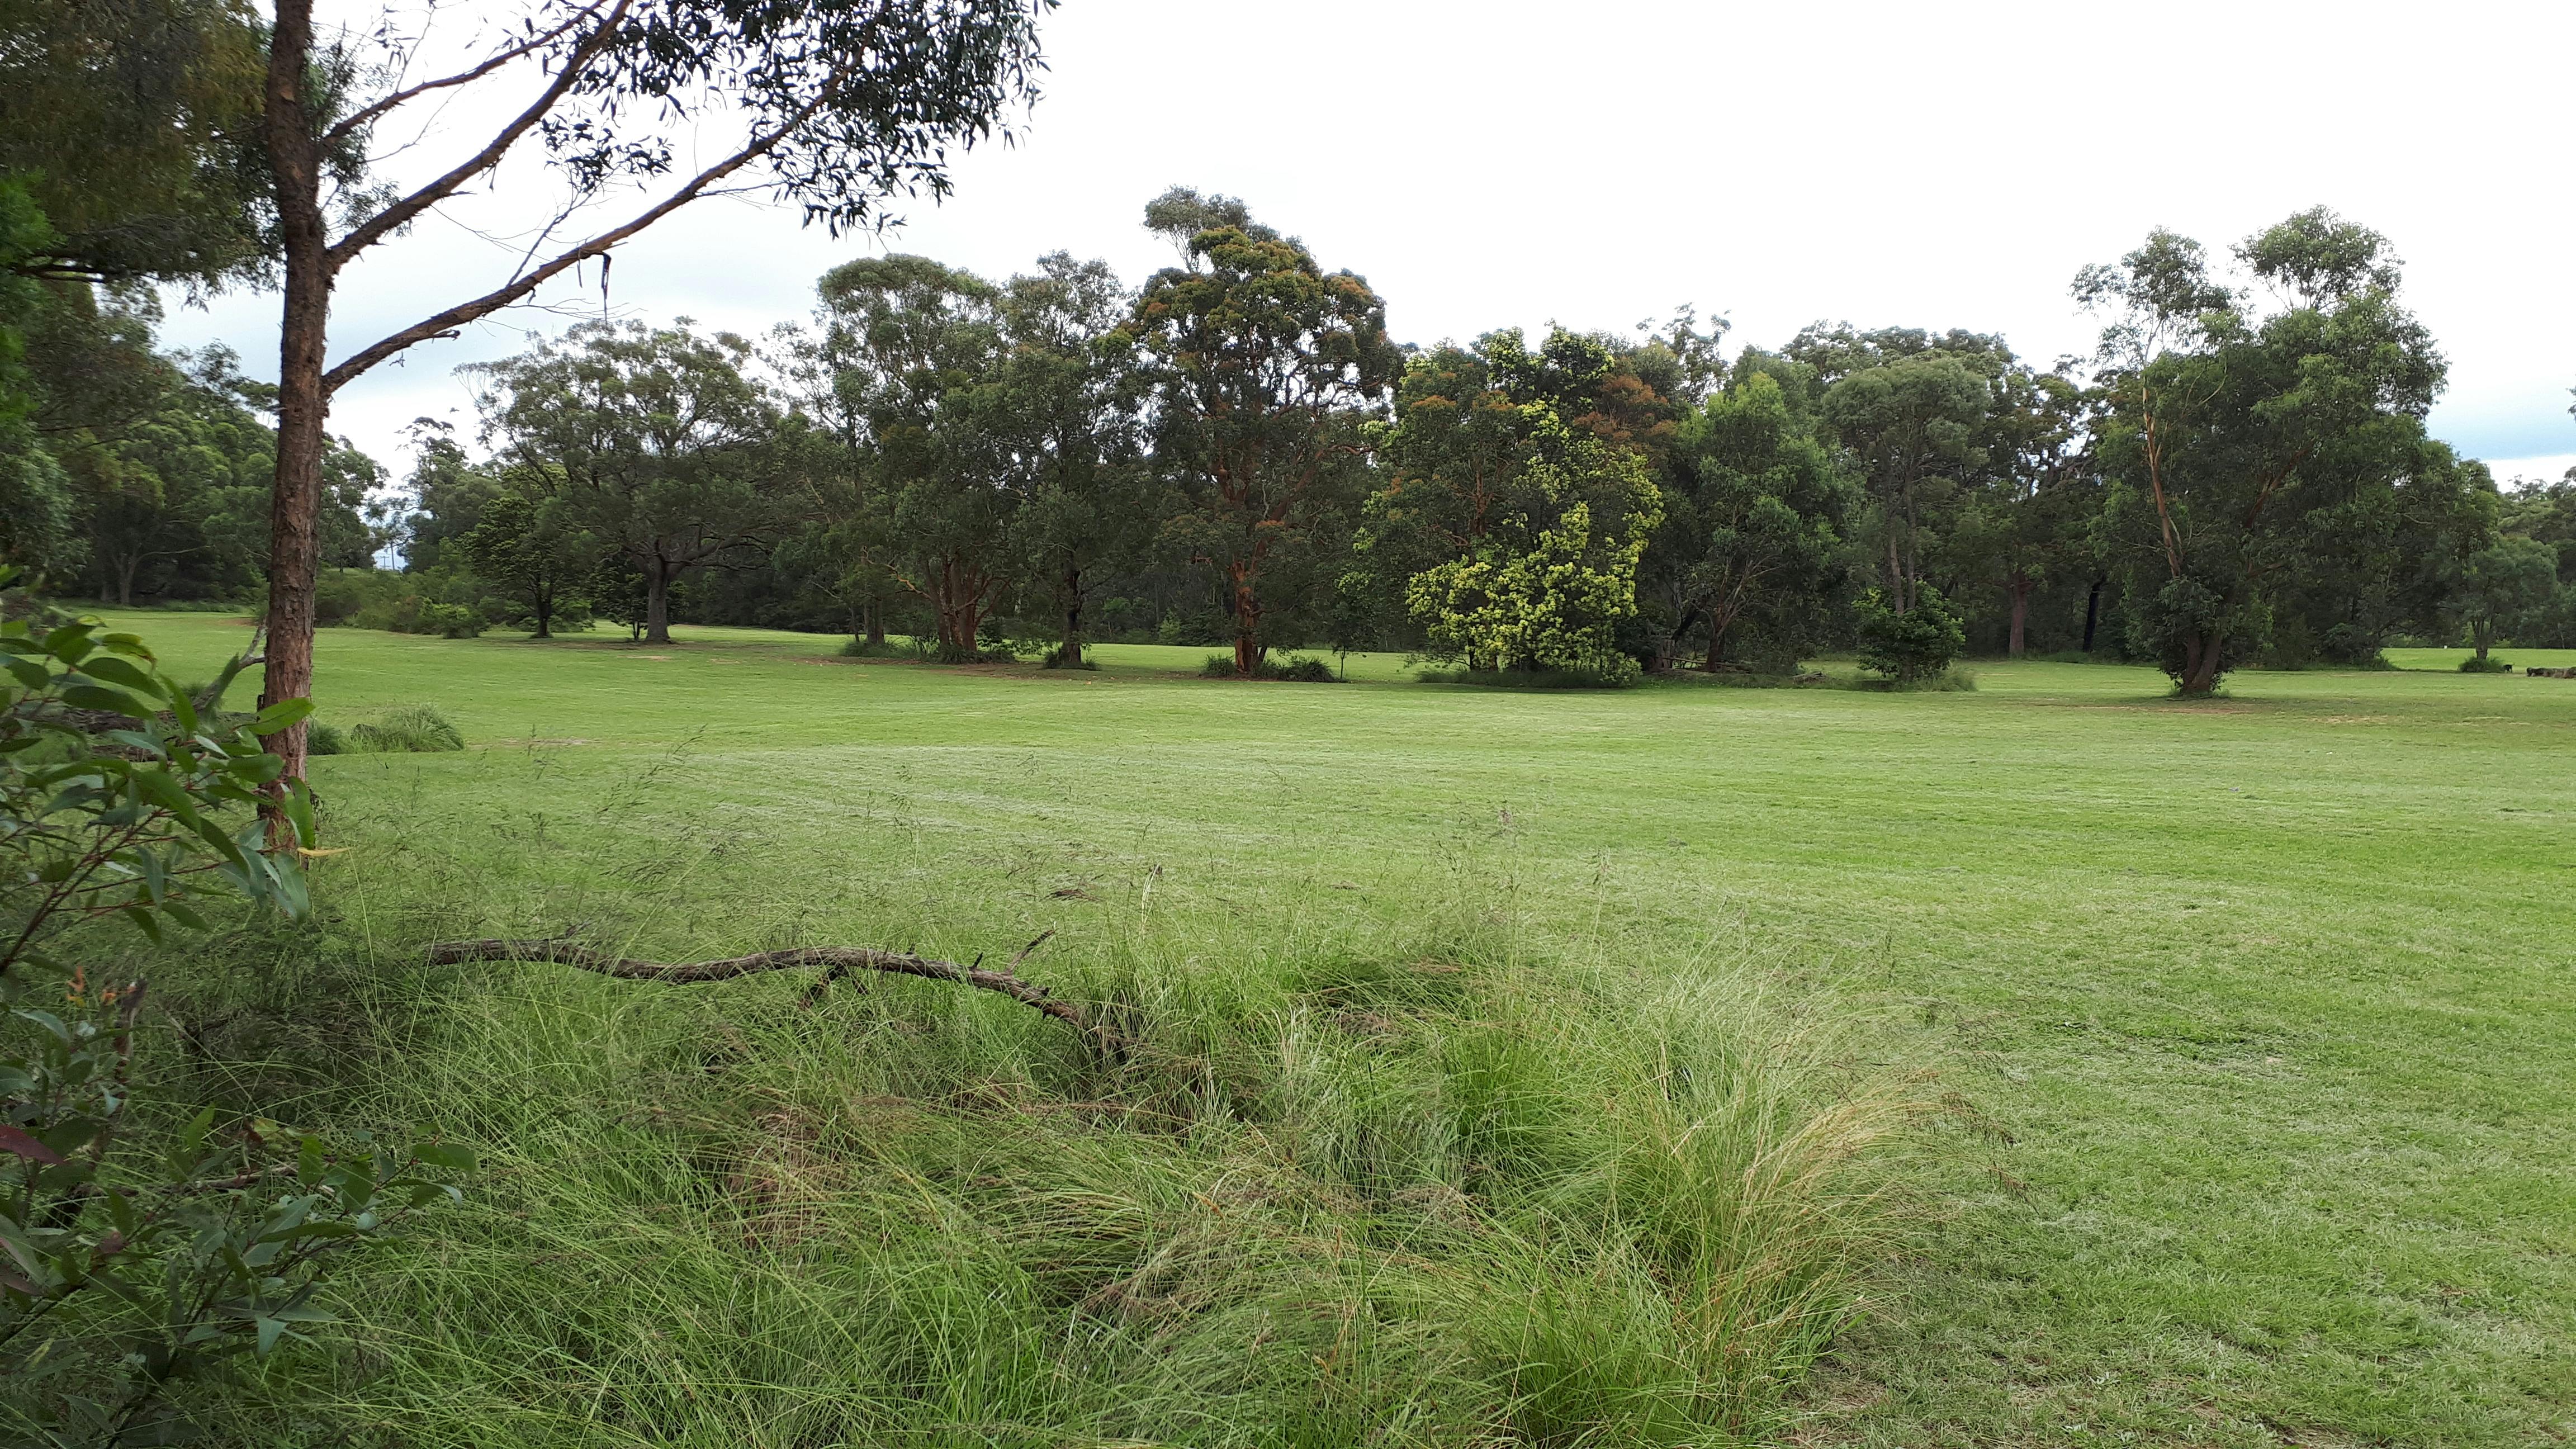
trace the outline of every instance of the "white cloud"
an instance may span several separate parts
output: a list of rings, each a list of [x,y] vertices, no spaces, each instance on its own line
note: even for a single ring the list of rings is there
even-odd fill
[[[833,242],[781,211],[710,202],[620,252],[610,295],[621,308],[749,330],[805,313],[813,277],[838,259],[891,246],[1003,274],[1056,247],[1108,258],[1137,278],[1169,257],[1137,224],[1142,202],[1173,181],[1245,196],[1262,216],[1377,284],[1399,337],[1425,342],[1505,325],[1623,327],[1687,301],[1733,317],[1738,341],[1776,343],[1815,318],[2000,331],[2038,360],[2088,349],[2092,331],[2065,296],[2078,266],[2116,257],[2161,223],[2219,246],[2320,201],[2391,235],[2409,264],[2409,292],[2454,364],[2434,430],[2470,454],[2519,459],[2576,446],[2576,293],[2565,258],[2576,194],[2556,183],[2570,143],[2560,70],[2576,46],[2576,8],[2560,4],[2169,3],[2155,11],[2042,3],[1765,5],[1657,0],[1587,7],[1480,0],[1072,0],[1043,26],[1053,70],[1025,144],[967,157],[949,205],[908,207],[911,224],[884,243]],[[334,334],[346,348],[455,295],[499,253],[446,223],[430,223],[343,282]],[[422,412],[471,416],[454,364],[511,350],[524,330],[563,325],[540,314],[415,352],[342,393],[334,426],[391,457],[400,425]],[[229,340],[257,370],[274,354],[273,298],[232,298],[170,320],[173,341]],[[485,209],[502,216],[534,189],[511,183]]]

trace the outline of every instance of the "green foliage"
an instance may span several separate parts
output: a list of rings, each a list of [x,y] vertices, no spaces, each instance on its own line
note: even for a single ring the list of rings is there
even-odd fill
[[[68,970],[45,953],[54,937],[85,922],[116,916],[157,942],[167,921],[202,930],[195,894],[210,883],[293,914],[304,909],[304,886],[292,855],[268,852],[255,812],[278,775],[277,760],[263,751],[259,740],[310,713],[305,701],[283,701],[240,723],[203,715],[186,691],[162,675],[138,637],[82,621],[42,631],[21,618],[0,623],[0,809],[0,913],[9,923],[9,944],[0,950],[0,978],[21,964]],[[299,784],[287,785],[281,806],[297,843],[310,841],[310,798]],[[73,746],[67,758],[48,759],[48,741]],[[236,830],[224,828],[228,809],[246,817]]]
[[[550,489],[536,497],[510,491],[483,501],[475,527],[455,539],[455,550],[480,579],[506,591],[526,610],[535,638],[551,638],[556,620],[568,607],[579,612],[579,591],[597,571],[602,550],[595,537],[572,520],[569,501]],[[439,627],[447,637],[465,637]]]
[[[1876,585],[1863,591],[1854,602],[1855,630],[1862,665],[1902,685],[1915,685],[1942,675],[1965,646],[1965,638],[1959,615],[1938,590],[1927,583],[1917,586],[1912,608],[1899,612]]]
[[[1825,632],[1830,594],[1842,576],[1842,533],[1853,507],[1853,489],[1837,468],[1815,418],[1777,378],[1797,365],[1748,351],[1738,363],[1735,380],[1682,422],[1674,447],[1676,483],[1656,539],[1663,551],[1663,600],[1674,622],[1668,638],[1704,627],[1708,640],[1703,658],[1710,673],[1732,659],[1759,652],[1793,657]]]
[[[284,787],[285,849],[267,850],[256,810],[279,775],[259,739],[305,716],[305,700],[282,701],[249,718],[207,715],[242,666],[237,659],[202,692],[174,685],[138,638],[85,621],[43,630],[10,619],[0,629],[0,929],[0,1273],[0,1427],[54,1445],[170,1442],[185,1426],[161,1400],[166,1389],[245,1351],[264,1356],[333,1316],[312,1300],[324,1261],[453,1191],[419,1169],[471,1169],[468,1153],[432,1143],[394,1149],[289,1134],[264,1119],[225,1124],[207,1107],[158,1140],[138,1140],[136,1046],[146,983],[92,977],[82,928],[119,919],[157,945],[172,930],[205,930],[208,898],[233,893],[292,917],[308,908],[295,848],[311,841],[311,799],[299,781]]]
[[[1560,332],[1537,354],[1528,353],[1517,331],[1489,335],[1472,356],[1449,349],[1415,361],[1400,390],[1398,420],[1377,433],[1394,466],[1389,485],[1371,500],[1358,551],[1396,569],[1423,564],[1404,579],[1402,597],[1434,657],[1463,660],[1469,669],[1553,669],[1632,674],[1637,665],[1620,647],[1620,627],[1635,614],[1638,565],[1664,506],[1639,449],[1593,429],[1568,426],[1558,400],[1588,398],[1616,371],[1612,354],[1597,342]]]

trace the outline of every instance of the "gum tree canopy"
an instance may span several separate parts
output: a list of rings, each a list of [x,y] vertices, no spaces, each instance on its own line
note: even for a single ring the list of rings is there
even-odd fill
[[[2255,286],[2241,290],[2214,275],[2199,244],[2161,229],[2119,263],[2087,268],[2074,284],[2078,299],[2108,316],[2100,356],[2109,407],[2099,426],[2103,468],[2111,484],[2102,527],[2117,565],[2128,575],[2133,631],[2187,696],[2209,694],[2225,673],[2263,643],[2270,624],[2271,586],[2300,566],[2308,519],[2384,504],[2406,505],[2456,471],[2445,448],[2427,437],[2422,424],[2446,371],[2427,331],[2399,302],[2400,265],[2383,237],[2320,208],[2298,214],[2240,244],[2233,254]]]
[[[614,248],[700,196],[767,193],[833,230],[878,223],[884,197],[947,191],[950,152],[990,135],[1009,106],[1035,97],[1036,18],[1052,0],[537,0],[445,68],[428,51],[435,3],[412,29],[317,29],[312,0],[277,0],[259,112],[275,207],[284,291],[266,698],[300,697],[309,689],[325,421],[332,393],[379,363],[528,297],[548,281]],[[532,150],[561,186],[559,211],[517,269],[492,286],[326,362],[331,289],[341,272],[368,249]],[[419,102],[424,111],[485,85],[522,104],[448,166],[409,188],[373,188],[331,163]],[[632,211],[586,238],[574,218],[630,194]],[[305,743],[301,726],[270,737],[289,774],[301,774]]]

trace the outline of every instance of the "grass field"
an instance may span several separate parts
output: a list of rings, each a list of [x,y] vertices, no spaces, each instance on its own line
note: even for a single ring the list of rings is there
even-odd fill
[[[340,930],[392,960],[435,935],[586,932],[664,958],[831,941],[999,956],[1052,928],[1032,977],[1148,990],[1147,971],[1223,1017],[1265,972],[1311,984],[1317,964],[1478,952],[1504,982],[1563,973],[1699,1014],[1759,1013],[1790,1041],[1833,1043],[1809,1077],[1904,1082],[1947,1107],[1879,1165],[1921,1209],[1903,1254],[1809,1381],[1741,1432],[1814,1444],[2518,1445],[2564,1441],[2576,1421],[2576,682],[2448,673],[2455,651],[2402,652],[2396,673],[2241,673],[2216,702],[2173,703],[2149,670],[1989,663],[1972,694],[1652,686],[1623,693],[1524,693],[1405,684],[1399,658],[1356,656],[1349,686],[1235,684],[1182,677],[1209,651],[1104,647],[1096,675],[840,660],[833,639],[691,628],[671,648],[325,633],[317,693],[326,720],[426,700],[463,726],[466,753],[318,759],[334,856],[317,869]],[[712,1134],[775,1142],[762,1172],[731,1168],[736,1195],[807,1202],[840,1181],[830,1145],[778,1125],[800,1113],[901,1112],[869,1052],[914,1062],[888,1014],[853,1044],[793,1015],[791,983],[637,989],[542,965],[468,968],[436,999],[360,996],[352,1011],[414,1063],[393,1102],[430,1105],[500,1162],[473,1231],[358,1286],[395,1319],[346,1363],[302,1362],[276,1383],[416,1442],[837,1442],[793,1417],[827,1388],[761,1408],[745,1396],[803,1332],[799,1293],[866,1265],[865,1241],[916,1252],[897,1212],[811,1278],[740,1276],[741,1241],[663,1174]],[[908,1442],[1120,1443],[1119,1373],[1141,1394],[1216,1393],[1128,1358],[1032,1403],[959,1402],[900,1421]],[[1465,1442],[1449,1407],[1360,1399],[1302,1429],[1208,1420],[1190,1443]],[[1015,1006],[884,986],[872,998],[968,1023],[941,1071],[1036,1039]],[[215,617],[133,616],[181,676],[208,672],[242,630]],[[568,1314],[588,1293],[601,1317],[579,1342],[515,1339],[514,1295]],[[1332,1376],[1339,1337],[1271,1372]],[[1386,1327],[1351,1353],[1438,1355]],[[972,1139],[973,1110],[903,1131]],[[955,1352],[1008,1358],[1034,1345],[980,1340]],[[1702,998],[1656,996],[1664,979],[1715,983]],[[1553,1011],[1543,980],[1503,996]]]

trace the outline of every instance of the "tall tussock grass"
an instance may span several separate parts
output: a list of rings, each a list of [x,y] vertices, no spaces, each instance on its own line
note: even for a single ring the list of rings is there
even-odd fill
[[[478,1148],[487,1169],[462,1215],[342,1284],[355,1341],[282,1357],[235,1414],[268,1442],[801,1446],[1704,1446],[1758,1442],[1782,1430],[1799,1376],[1857,1312],[1902,1223],[1889,1166],[1923,1100],[1906,1084],[1855,1071],[1846,1015],[1737,967],[1533,948],[1487,926],[1376,945],[1364,924],[1233,915],[1130,923],[1023,968],[1118,1023],[1136,1049],[1111,1059],[1061,1024],[994,995],[897,977],[837,986],[810,1009],[785,977],[688,988],[622,983],[543,965],[395,973],[376,1008],[402,1067],[345,1105],[358,1116],[435,1121]]]

